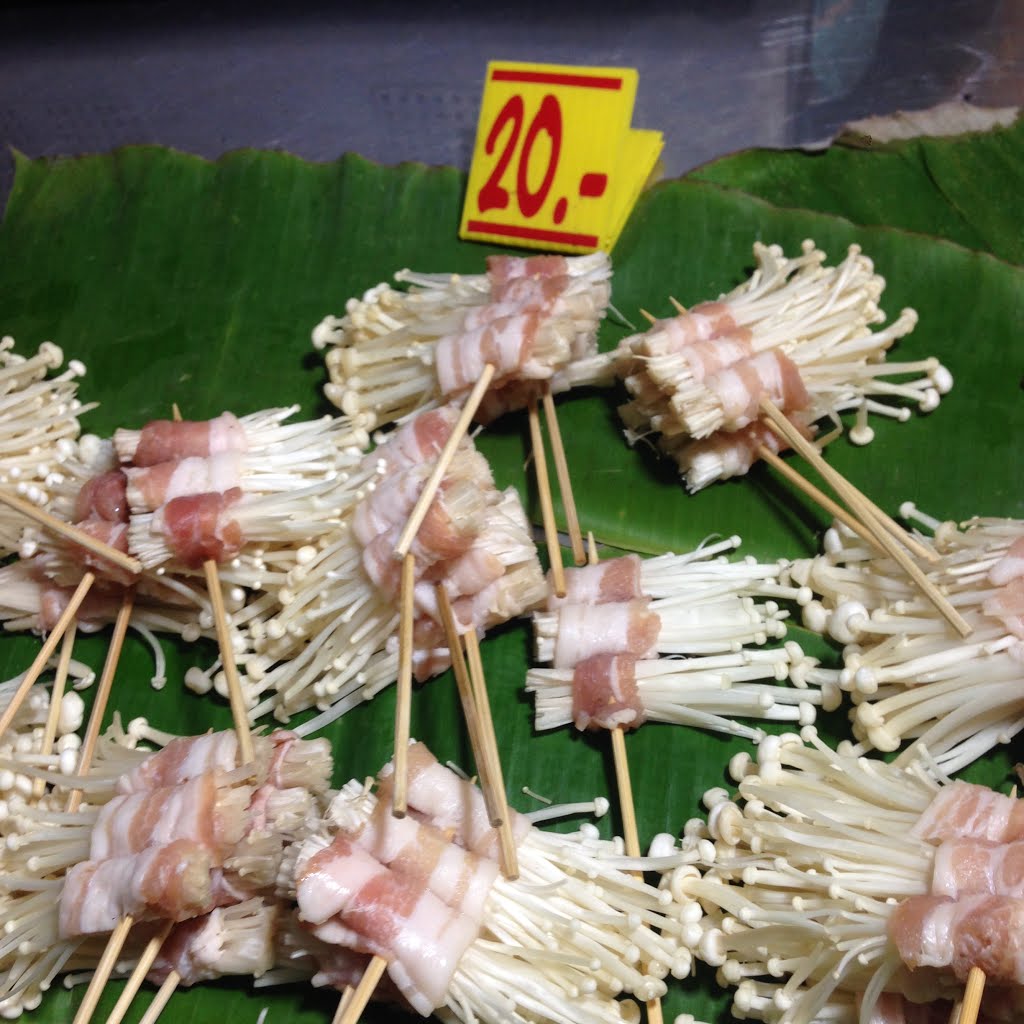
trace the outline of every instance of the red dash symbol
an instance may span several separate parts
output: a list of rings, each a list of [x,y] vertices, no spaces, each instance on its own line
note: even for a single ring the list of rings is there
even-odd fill
[[[607,175],[600,173],[586,173],[581,177],[579,188],[579,195],[583,197],[600,198],[604,193],[607,186]]]

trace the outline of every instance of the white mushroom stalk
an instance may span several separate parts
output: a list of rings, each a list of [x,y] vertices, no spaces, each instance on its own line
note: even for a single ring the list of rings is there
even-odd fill
[[[0,340],[0,485],[38,506],[47,507],[60,480],[62,464],[74,455],[80,431],[79,416],[96,405],[82,405],[77,397],[78,379],[87,372],[81,362],[73,359],[63,373],[48,377],[48,372],[60,368],[64,358],[60,347],[45,341],[34,356],[26,357],[14,352],[14,339],[6,336]],[[9,554],[16,551],[25,521],[21,513],[0,505],[0,553]]]
[[[542,381],[558,392],[582,381],[573,364],[586,364],[582,377],[611,381],[609,361],[597,359],[596,335],[610,298],[611,264],[604,253],[578,257],[490,257],[487,274],[467,276],[398,272],[396,279],[411,286],[403,292],[383,283],[347,303],[345,317],[328,316],[313,330],[313,345],[319,349],[330,347],[325,361],[331,379],[324,392],[332,403],[360,423],[376,428],[437,405],[468,390],[484,362],[496,365],[490,396],[494,404],[489,414],[485,405],[480,415],[491,418],[508,409],[523,407]]]
[[[902,901],[929,893],[937,847],[913,831],[941,788],[924,760],[903,768],[831,751],[807,728],[798,736],[769,737],[760,745],[756,762],[742,754],[729,765],[740,790],[735,803],[723,789],[704,795],[709,814],[707,825],[696,821],[687,827],[688,842],[700,852],[702,874],[678,868],[669,886],[683,904],[702,909],[696,955],[717,969],[721,985],[735,986],[734,1011],[741,1017],[788,1024],[817,1021],[868,1022],[873,1005],[881,991],[902,992],[918,1001],[957,996],[961,987],[951,975],[930,974],[927,993],[917,988],[888,933],[889,919]]]
[[[794,563],[788,575],[791,581],[811,588],[818,597],[804,607],[804,623],[844,644],[844,666],[833,679],[851,695],[855,708],[852,714],[857,753],[872,749],[891,752],[918,738],[948,773],[957,771],[997,745],[1008,742],[1024,725],[1024,632],[1020,617],[1024,610],[1024,523],[1013,519],[974,518],[962,524],[938,523],[918,513],[908,502],[901,511],[935,530],[934,539],[926,539],[940,558],[921,567],[974,629],[968,641],[953,632],[890,559],[880,557],[839,524],[826,533],[824,555]],[[905,751],[898,764],[913,756]]]
[[[816,661],[805,657],[797,644],[787,643],[784,648],[768,650],[746,650],[733,654],[635,661],[632,667],[639,704],[643,711],[643,720],[690,726],[742,737],[758,743],[764,736],[763,730],[735,721],[739,718],[806,724],[814,723],[818,707],[834,711],[842,701],[838,686],[833,683],[820,687],[800,689],[777,685],[787,679],[794,663],[816,666]],[[577,722],[580,710],[576,688],[579,682],[575,669],[529,669],[525,688],[535,696],[535,728],[545,730]]]
[[[877,305],[885,284],[858,246],[851,246],[839,266],[824,267],[825,254],[807,240],[799,257],[787,260],[779,246],[754,245],[757,269],[746,283],[716,301],[702,303],[669,319],[655,321],[645,333],[624,339],[617,352],[617,368],[633,398],[620,409],[630,443],[649,434],[658,434],[660,447],[676,461],[691,491],[748,471],[763,444],[777,453],[783,445],[770,430],[758,428],[759,400],[768,396],[806,433],[813,435],[815,422],[826,418],[838,426],[840,413],[855,412],[850,441],[866,445],[874,435],[867,418],[874,414],[906,420],[912,406],[930,412],[952,385],[951,375],[934,359],[886,364],[885,352],[916,325],[917,313],[907,308],[887,328],[872,330],[886,318]],[[820,448],[836,435],[818,438]]]

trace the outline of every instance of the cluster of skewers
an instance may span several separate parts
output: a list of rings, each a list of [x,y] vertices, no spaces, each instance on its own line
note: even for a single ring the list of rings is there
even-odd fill
[[[5,615],[10,625],[51,627],[45,648],[0,718],[0,731],[29,730],[11,746],[7,770],[20,788],[5,822],[11,859],[5,1011],[30,1008],[62,969],[93,971],[77,1020],[86,1022],[125,948],[132,969],[121,1015],[147,975],[163,982],[149,1024],[184,978],[204,979],[219,969],[203,951],[216,948],[238,973],[342,987],[338,1019],[351,1024],[387,968],[400,1002],[464,1020],[630,1020],[621,992],[634,994],[657,1022],[666,975],[687,976],[695,956],[718,967],[723,984],[738,985],[735,1012],[765,1020],[864,1020],[898,994],[920,1000],[906,968],[934,962],[886,926],[911,912],[891,909],[924,892],[937,834],[908,843],[906,889],[885,889],[861,838],[834,883],[828,830],[850,841],[847,818],[824,796],[811,814],[795,796],[766,794],[795,746],[733,721],[735,715],[802,724],[826,794],[836,772],[885,775],[857,755],[921,735],[943,697],[894,734],[888,712],[863,699],[855,713],[861,747],[827,752],[810,728],[817,707],[835,708],[842,691],[889,697],[901,680],[983,655],[1019,662],[1019,523],[991,522],[937,529],[935,542],[902,530],[822,460],[816,422],[856,409],[851,441],[869,441],[868,413],[907,417],[881,395],[933,408],[952,380],[936,360],[886,365],[883,352],[916,322],[912,310],[879,332],[881,281],[856,247],[833,269],[810,243],[792,260],[775,247],[755,246],[756,274],[731,294],[662,322],[601,356],[595,337],[611,295],[606,257],[495,259],[479,277],[401,273],[408,291],[380,285],[313,332],[317,346],[330,345],[328,394],[344,416],[287,427],[288,409],[201,424],[164,422],[79,445],[76,423],[61,440],[63,473],[44,474],[56,496],[30,495],[57,513],[39,513],[5,492],[4,504],[38,523],[13,542],[32,572],[66,588],[80,575],[55,622],[30,615],[31,597]],[[599,563],[591,538],[588,568],[563,569],[536,410],[545,405],[576,565],[587,560],[558,437],[552,394],[583,383],[610,386],[619,375],[634,397],[622,411],[629,433],[656,431],[695,489],[768,458],[836,518],[823,558],[792,565],[727,560],[738,537],[685,554]],[[611,731],[625,840],[605,844],[588,827],[565,839],[534,830],[508,807],[479,650],[480,635],[501,621],[534,610],[538,659],[555,667],[530,671],[541,729],[569,722]],[[142,627],[218,638],[220,671],[191,681],[230,696],[236,730],[200,772],[178,741],[144,727],[99,738],[120,642],[139,602],[170,590],[180,596]],[[622,735],[648,718],[715,729],[760,742],[758,761],[732,765],[747,808],[710,793],[708,822],[688,823],[681,847],[662,839],[641,859]],[[395,756],[373,787],[357,782],[328,793],[328,752],[292,733],[252,736],[250,719],[318,706],[323,713],[298,729],[305,737],[398,677]],[[483,794],[452,780],[473,821],[446,818],[422,787],[442,769],[408,736],[411,683],[453,666]],[[1010,711],[979,722],[968,715],[909,750],[882,788],[908,792],[879,816],[909,830],[951,772],[1014,729]],[[552,572],[546,587],[517,495],[496,490],[468,427],[525,406],[528,410]],[[74,707],[63,694],[78,611],[97,576],[119,587],[114,641],[80,748]],[[171,807],[181,796],[157,797],[160,757],[196,774],[173,779],[212,815],[201,843],[129,822],[127,847],[103,846],[105,807]],[[484,856],[485,892],[468,925],[410,855],[426,848],[440,860]],[[805,624],[852,645],[845,669],[833,673],[784,640],[788,605],[803,608]],[[456,950],[412,963],[438,936],[383,941],[420,900],[440,901],[428,915],[465,939]],[[1005,981],[996,960],[973,963],[952,941],[937,994],[953,1002],[969,976],[972,992],[958,1019],[970,1024],[979,974]],[[164,848],[191,841],[188,898],[168,914],[170,891],[152,890]],[[136,882],[127,894],[86,910],[71,895],[106,871]],[[44,726],[25,699],[65,636]],[[817,467],[846,508],[823,495],[776,456],[790,445]],[[867,648],[866,636],[904,637],[921,634],[907,672],[889,669],[896,642]],[[770,828],[766,809],[795,817],[814,856],[790,858],[793,827]],[[372,924],[370,892],[394,901],[389,925]],[[141,737],[165,748],[145,761],[131,746]],[[400,422],[367,456],[370,429]],[[103,478],[124,477],[124,498],[109,498]],[[280,749],[294,751],[295,776],[283,777]],[[549,886],[554,902],[540,914],[535,886]],[[881,381],[887,372],[921,375],[904,386]],[[864,786],[851,781],[851,801],[864,813]],[[367,833],[380,839],[370,854],[354,849]],[[665,872],[659,889],[634,875]],[[145,859],[110,868],[111,855]],[[783,988],[757,979],[793,975]],[[602,904],[583,880],[599,878]],[[181,439],[203,434],[194,452]]]

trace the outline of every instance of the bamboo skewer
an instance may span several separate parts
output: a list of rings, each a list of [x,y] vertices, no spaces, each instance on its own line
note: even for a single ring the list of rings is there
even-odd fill
[[[155,1024],[170,998],[173,994],[180,980],[180,975],[177,971],[172,969],[165,979],[143,1017],[139,1020],[139,1024]]]
[[[114,968],[128,934],[134,922],[132,915],[126,915],[112,931],[100,960],[94,972],[82,1001],[74,1018],[73,1024],[87,1024],[94,1013],[104,987]]]
[[[469,395],[446,443],[438,457],[433,471],[424,486],[395,548],[395,559],[403,559],[408,553],[429,507],[454,456],[460,442],[465,434],[495,372],[494,364],[487,364]]]
[[[6,505],[45,528],[70,540],[76,544],[134,574],[141,574],[143,567],[138,560],[96,539],[77,527],[58,518],[27,501],[0,488],[0,502]]]
[[[546,544],[552,576],[552,587],[557,597],[564,597],[566,592],[566,583],[557,529],[555,521],[545,451],[540,426],[536,402],[532,399],[528,406],[528,416],[534,467],[536,477]]]
[[[956,1024],[976,1024],[982,998],[986,982],[986,975],[982,969],[975,966],[970,969],[968,976],[962,1001],[959,1005],[954,1007],[951,1023],[955,1016]]]
[[[44,670],[50,658],[66,632],[71,626],[79,609],[95,579],[94,575],[87,571],[83,575],[67,606],[30,666],[7,707],[0,717],[0,738],[6,732],[32,687]]]
[[[815,503],[831,516],[846,526],[868,543],[874,544],[873,536],[866,527],[846,510],[808,480],[777,454],[765,445],[759,445],[758,456],[766,462],[803,492]]]
[[[898,543],[922,559],[932,562],[938,561],[939,557],[935,551],[916,540],[911,534],[897,523],[847,479],[843,478],[849,498],[845,499],[852,509],[859,508],[869,510],[883,530],[887,531]],[[808,449],[813,450],[815,456],[803,455],[829,482],[836,486],[832,479],[842,476],[826,462],[818,450],[800,434],[805,448],[797,449],[802,455]],[[792,424],[770,400],[766,398],[761,403],[762,412],[765,412],[765,403],[772,405],[776,412],[781,416],[790,432],[784,435],[780,433],[783,425],[780,421],[773,419],[770,425],[776,434],[783,436],[796,449],[791,440],[792,435],[798,433]],[[830,472],[826,473],[820,468],[827,465]],[[771,451],[762,445],[761,450]],[[806,492],[811,496],[811,489]],[[768,461],[775,465],[770,458]]]
[[[625,730],[621,725],[611,730],[611,740],[615,777],[623,831],[623,838],[627,857],[641,857],[641,852],[629,766],[625,743]],[[649,1024],[662,1024],[663,1018],[661,1003],[659,997],[646,1002],[646,1007]],[[592,532],[588,532],[588,562],[593,565],[599,561],[595,540]]]
[[[106,1020],[106,1024],[120,1024],[127,1012],[134,998],[145,979],[157,956],[161,947],[173,928],[173,922],[168,922],[163,929],[149,940],[129,978],[113,1010]]]
[[[51,753],[55,740],[68,673],[70,660],[77,632],[77,623],[73,619],[63,637],[60,655],[50,698],[50,704],[39,753],[46,755]],[[33,782],[33,798],[38,799],[44,795],[46,783],[42,777]]]
[[[816,469],[871,532],[878,546],[902,568],[951,626],[963,637],[970,635],[972,628],[889,532],[879,521],[871,505],[860,500],[859,492],[823,459],[820,454],[792,425],[780,410],[768,398],[762,398],[760,406],[772,429],[783,438]]]
[[[352,999],[355,989],[350,985],[346,985],[342,992],[342,995],[332,1019],[332,1024],[340,1024],[344,1014]]]
[[[222,665],[225,675],[235,731],[238,737],[239,759],[240,766],[251,765],[255,759],[246,705],[237,669],[223,597],[217,564],[213,559],[205,561],[203,568],[212,608]]]
[[[371,997],[387,966],[387,960],[378,956],[373,956],[362,977],[350,996],[347,991],[342,997],[333,1024],[356,1024]],[[143,1020],[140,1024],[151,1024],[151,1022]]]
[[[575,564],[579,566],[585,564],[587,559],[571,483],[571,479],[554,401],[549,385],[546,385],[542,395],[542,403],[549,434],[557,479],[566,518],[566,525]]]
[[[394,753],[394,785],[392,799],[392,811],[395,816],[404,817],[407,809],[408,749],[410,737],[412,676],[415,558],[410,552],[403,557],[400,595],[401,599],[399,635],[399,659],[396,698]]]
[[[488,772],[501,823],[499,830],[500,858],[503,872],[506,878],[513,880],[519,877],[518,858],[511,830],[509,811],[503,775],[477,636],[472,629],[463,635],[473,696],[480,721],[484,753],[489,761]]]

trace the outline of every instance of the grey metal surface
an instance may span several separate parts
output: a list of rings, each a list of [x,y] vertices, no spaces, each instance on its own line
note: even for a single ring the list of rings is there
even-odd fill
[[[1024,0],[735,0],[731,2],[610,4],[527,0],[516,4],[416,3],[312,4],[227,6],[186,2],[153,4],[19,5],[0,7],[0,143],[34,156],[101,152],[129,143],[160,143],[210,157],[244,146],[287,150],[310,159],[326,161],[351,150],[385,163],[411,160],[468,166],[486,62],[493,58],[638,67],[641,76],[633,126],[661,129],[665,135],[664,170],[672,177],[717,156],[748,146],[785,146],[821,143],[852,118],[926,106],[964,95],[984,105],[1024,101]],[[12,160],[0,154],[0,201],[11,187]]]

